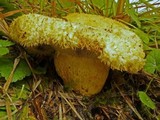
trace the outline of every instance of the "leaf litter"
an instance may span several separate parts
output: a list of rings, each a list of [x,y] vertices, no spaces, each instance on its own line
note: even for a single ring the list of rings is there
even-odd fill
[[[112,6],[102,6],[102,3],[98,4],[98,1],[89,3],[78,0],[79,1],[66,0],[66,2],[72,2],[64,6],[62,1],[58,0],[59,4],[52,3],[51,5],[49,1],[45,2],[41,1],[41,5],[39,7],[38,1],[23,1],[19,2],[14,0],[12,0],[11,3],[21,8],[19,11],[11,11],[7,14],[7,16],[20,12],[22,8],[24,13],[32,11],[43,14],[51,16],[58,16],[65,15],[68,13],[77,11],[105,15],[109,17],[117,18],[121,18],[121,20],[126,20],[136,26],[137,26],[137,32],[140,30],[139,34],[144,33],[141,37],[145,39],[144,42],[148,44],[146,46],[152,49],[146,49],[147,61],[151,61],[146,64],[147,68],[135,75],[117,71],[111,71],[109,78],[106,83],[102,91],[98,94],[94,96],[90,97],[85,97],[77,94],[70,90],[65,86],[63,84],[62,80],[57,76],[56,72],[50,72],[55,70],[51,68],[50,59],[45,60],[40,56],[41,59],[35,59],[34,57],[22,55],[22,57],[29,67],[30,71],[33,75],[25,78],[18,77],[19,81],[12,82],[12,77],[14,74],[20,77],[22,73],[16,74],[11,72],[18,67],[16,64],[12,64],[12,68],[10,72],[10,80],[7,83],[2,73],[0,73],[0,119],[9,119],[13,119],[48,120],[54,119],[61,120],[74,120],[78,119],[83,120],[131,120],[138,119],[145,120],[160,119],[160,95],[158,91],[160,90],[160,83],[158,62],[159,58],[158,59],[159,52],[152,50],[154,48],[158,49],[159,45],[159,31],[155,34],[154,30],[158,30],[159,22],[155,20],[152,22],[150,18],[152,12],[154,11],[154,17],[160,13],[155,11],[159,8],[153,8],[152,4],[148,4],[144,1],[141,1],[142,3],[140,7],[147,8],[145,12],[137,14],[133,13],[130,16],[128,12],[127,20],[124,13],[125,7],[121,6],[121,11],[117,11],[116,6],[117,2],[114,1],[108,5]],[[48,68],[45,74],[36,74],[34,71],[35,67],[40,65],[45,66],[48,62]],[[2,29],[7,35],[7,27],[4,21],[1,24]],[[24,51],[18,49],[18,54],[24,53]],[[22,65],[25,69],[21,69],[21,71],[26,71],[26,67]],[[125,1],[119,0],[119,5]],[[136,12],[132,7],[131,12]],[[51,7],[52,5],[56,6],[56,9]],[[2,56],[6,58],[5,53],[0,56]],[[156,65],[152,64],[157,60]],[[114,16],[117,12],[118,17]],[[17,49],[16,45],[12,46]],[[125,9],[129,9],[130,5]],[[106,0],[105,3],[110,3]],[[23,77],[27,76],[28,72]],[[112,7],[110,9],[104,9]],[[3,46],[6,48],[8,46]],[[11,58],[15,58],[15,56]],[[15,69],[13,66],[15,65]],[[135,16],[138,15],[139,17]]]

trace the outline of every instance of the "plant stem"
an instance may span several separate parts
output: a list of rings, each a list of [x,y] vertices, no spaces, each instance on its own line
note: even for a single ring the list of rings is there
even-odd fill
[[[106,15],[108,18],[108,14],[109,10],[108,12],[109,8],[109,0],[106,0]]]
[[[118,0],[118,3],[116,15],[122,14],[124,10],[124,5],[126,1],[127,0]]]

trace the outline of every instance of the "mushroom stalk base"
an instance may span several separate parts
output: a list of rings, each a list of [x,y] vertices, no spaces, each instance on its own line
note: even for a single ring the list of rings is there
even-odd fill
[[[103,87],[108,76],[109,71],[110,67],[109,67],[103,63],[97,58],[94,55],[87,51],[79,50],[81,51],[67,52],[56,52],[55,56],[54,57],[54,62],[56,70],[59,76],[63,79],[65,86],[66,86],[75,91],[81,94],[86,96],[90,96],[96,94],[101,91],[101,90]]]

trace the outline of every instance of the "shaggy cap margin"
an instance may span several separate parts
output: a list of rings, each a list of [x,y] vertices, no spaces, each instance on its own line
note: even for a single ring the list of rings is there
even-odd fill
[[[57,46],[59,48],[68,49],[86,49],[97,54],[99,59],[103,62],[108,65],[113,69],[116,69],[122,71],[126,71],[131,73],[135,73],[142,69],[145,63],[144,57],[145,55],[143,51],[143,45],[141,39],[133,32],[127,27],[122,25],[118,25],[114,20],[102,18],[100,19],[105,19],[105,21],[109,23],[112,21],[112,25],[104,23],[106,27],[96,27],[92,25],[88,25],[66,21],[58,18],[53,18],[37,14],[26,14],[28,15],[23,15],[15,19],[11,24],[9,28],[9,31],[11,39],[23,46],[28,48],[33,47],[33,48],[38,46],[45,45],[53,46],[53,49],[57,50]],[[113,27],[115,22],[115,27]]]

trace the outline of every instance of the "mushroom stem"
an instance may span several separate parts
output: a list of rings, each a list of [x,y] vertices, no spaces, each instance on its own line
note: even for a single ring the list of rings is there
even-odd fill
[[[86,96],[90,96],[96,94],[101,91],[101,90],[103,87],[108,76],[109,71],[110,67],[101,62],[97,57],[90,52],[85,50],[75,50],[77,51],[67,52],[57,51],[54,57],[54,62],[56,70],[59,76],[63,79],[65,86],[69,87],[69,89],[73,89],[75,91],[81,94]]]
[[[71,14],[66,17],[66,21],[62,19],[54,18],[36,14],[29,14],[27,15],[23,15],[15,19],[11,24],[9,28],[9,35],[11,39],[23,46],[28,50],[34,53],[51,55],[52,57],[54,50],[56,53],[54,59],[56,69],[58,73],[64,81],[65,84],[84,95],[88,95],[89,96],[98,93],[102,88],[108,75],[109,68],[132,73],[136,73],[144,67],[145,61],[144,59],[145,55],[143,51],[143,45],[141,39],[130,29],[124,25],[118,22],[111,19],[96,15],[82,14]]]

